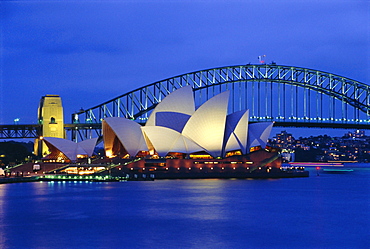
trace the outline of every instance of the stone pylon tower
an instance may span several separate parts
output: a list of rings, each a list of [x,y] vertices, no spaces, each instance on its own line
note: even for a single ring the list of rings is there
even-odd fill
[[[64,123],[64,119],[62,103],[61,99],[59,95],[46,95],[41,98],[38,109],[38,124],[42,124],[41,133],[41,138],[36,139],[35,144],[34,153],[37,155],[44,156],[49,154],[48,148],[44,142],[42,141],[42,137],[50,137],[65,138]]]

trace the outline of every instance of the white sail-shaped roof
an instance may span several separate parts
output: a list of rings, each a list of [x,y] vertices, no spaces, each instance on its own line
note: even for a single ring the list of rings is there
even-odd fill
[[[248,150],[248,152],[251,147],[260,146],[263,148],[265,148],[273,126],[273,122],[263,122],[259,123],[254,123],[249,125],[248,140],[248,145],[247,143]]]
[[[171,93],[162,100],[156,107],[152,112],[147,121],[146,126],[156,126],[156,112],[176,112],[191,115],[195,112],[195,105],[194,100],[193,91],[191,86],[184,86]]]
[[[242,147],[242,153],[245,154],[247,153],[247,140],[248,136],[249,120],[249,110],[246,110],[243,115],[240,119],[234,131],[234,132],[239,139],[241,143]]]
[[[87,153],[82,147],[78,146],[78,143],[77,145],[75,153],[76,151],[76,158],[77,156],[78,155],[87,155]]]
[[[174,130],[165,127],[155,126],[144,126],[146,127],[142,127],[142,129],[149,140],[154,147],[159,156],[163,157],[167,155],[170,150],[175,142],[181,135],[180,133]]]
[[[224,141],[224,152],[236,150],[241,150],[243,154],[246,154],[247,138],[248,130],[249,114],[249,110],[235,112],[227,116]]]
[[[184,128],[182,134],[196,143],[205,148],[208,153],[215,157],[221,156],[222,150],[223,141],[225,129],[225,125],[229,98],[229,91],[224,91],[226,92],[221,93],[210,99],[196,110],[196,111],[190,118]]]
[[[161,126],[169,128],[175,130],[181,133],[183,129],[190,117],[190,115],[182,113],[174,112],[157,112],[156,115],[156,126]]]
[[[242,152],[242,146],[241,142],[235,134],[234,132],[232,133],[231,133],[228,139],[227,143],[224,148],[224,152],[223,156],[224,156],[226,152],[230,151],[241,150]]]
[[[114,136],[116,136],[124,147],[130,156],[135,156],[139,151],[144,150],[148,150],[141,130],[141,126],[137,123],[131,120],[125,118],[117,117],[109,117],[104,120],[103,123],[104,141],[104,145],[106,149],[112,149],[114,140]],[[111,131],[114,133],[113,135]],[[108,127],[104,126],[110,126]]]
[[[48,142],[49,143],[59,150],[61,152],[68,158],[72,161],[75,161],[77,158],[77,147],[78,147],[77,143],[74,142],[66,139],[53,137],[44,137],[43,139],[46,143],[48,146]]]
[[[173,145],[171,149],[170,148],[170,152],[179,152],[188,154],[196,152],[205,151],[205,149],[200,146],[193,141],[186,137],[182,135],[181,135]]]
[[[48,146],[48,143],[55,147],[57,149],[61,152],[68,158],[72,161],[78,160],[77,159],[77,155],[86,155],[89,157],[93,156],[94,149],[96,145],[98,138],[94,138],[85,140],[78,143],[65,139],[53,137],[44,137],[43,139],[46,143]]]
[[[78,146],[82,148],[88,156],[89,157],[91,157],[93,155],[94,149],[98,140],[98,136],[97,138],[95,138],[84,140],[78,143]]]
[[[232,113],[228,115],[227,115],[225,131],[225,136],[226,140],[235,129],[239,121],[246,111],[245,110],[243,111],[239,111]]]
[[[194,142],[189,139],[185,137],[180,133],[174,130],[165,127],[155,126],[146,126],[141,128],[155,149],[159,156],[164,157],[170,152],[178,152],[187,154],[200,151],[204,151],[204,148],[201,147]]]

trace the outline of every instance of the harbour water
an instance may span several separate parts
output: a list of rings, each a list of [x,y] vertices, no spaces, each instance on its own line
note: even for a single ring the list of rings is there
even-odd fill
[[[326,174],[320,171],[318,176],[314,167],[307,178],[300,178],[265,180],[248,179],[244,180],[168,180],[121,182],[39,182],[4,184],[0,185],[0,248],[370,248],[370,168],[354,168],[353,172],[342,174]]]

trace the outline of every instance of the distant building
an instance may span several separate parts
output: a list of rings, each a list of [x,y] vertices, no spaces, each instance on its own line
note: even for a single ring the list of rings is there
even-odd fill
[[[287,131],[281,131],[281,133],[277,134],[276,135],[276,142],[275,146],[279,147],[280,148],[290,150],[294,149],[294,146],[295,140],[291,133],[287,133]]]
[[[365,137],[365,131],[363,130],[357,130],[353,132],[349,132],[344,136],[347,137],[356,139],[357,138],[361,138]]]
[[[281,149],[281,154],[284,161],[294,161],[295,157],[294,152],[295,146],[295,142],[296,142],[294,138],[291,134],[284,130],[285,131],[281,131],[281,133],[276,134],[273,141],[270,141],[270,144]]]

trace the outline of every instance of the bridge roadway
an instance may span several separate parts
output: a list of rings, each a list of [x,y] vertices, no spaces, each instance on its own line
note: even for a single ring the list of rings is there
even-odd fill
[[[353,129],[370,130],[370,123],[346,123],[324,122],[307,122],[290,121],[292,122],[274,121],[274,127],[278,127],[315,128],[347,129]],[[42,125],[32,124],[17,124],[15,125],[0,125],[0,138],[5,139],[32,138],[36,138],[40,137]],[[75,132],[82,132],[87,133],[91,131],[101,130],[101,123],[76,123],[74,124],[65,124],[64,129],[68,132],[72,133],[72,138],[76,136]],[[99,131],[98,134],[102,134]],[[263,120],[260,122],[264,122]]]
[[[16,124],[14,125],[0,125],[0,138],[6,139],[29,138],[37,138],[41,136],[42,125],[34,124]],[[82,124],[79,123],[75,124],[64,124],[64,129],[67,131],[72,131],[81,130],[85,131],[92,130],[97,130],[101,129],[101,123],[95,123],[97,124],[90,123],[86,123]]]

